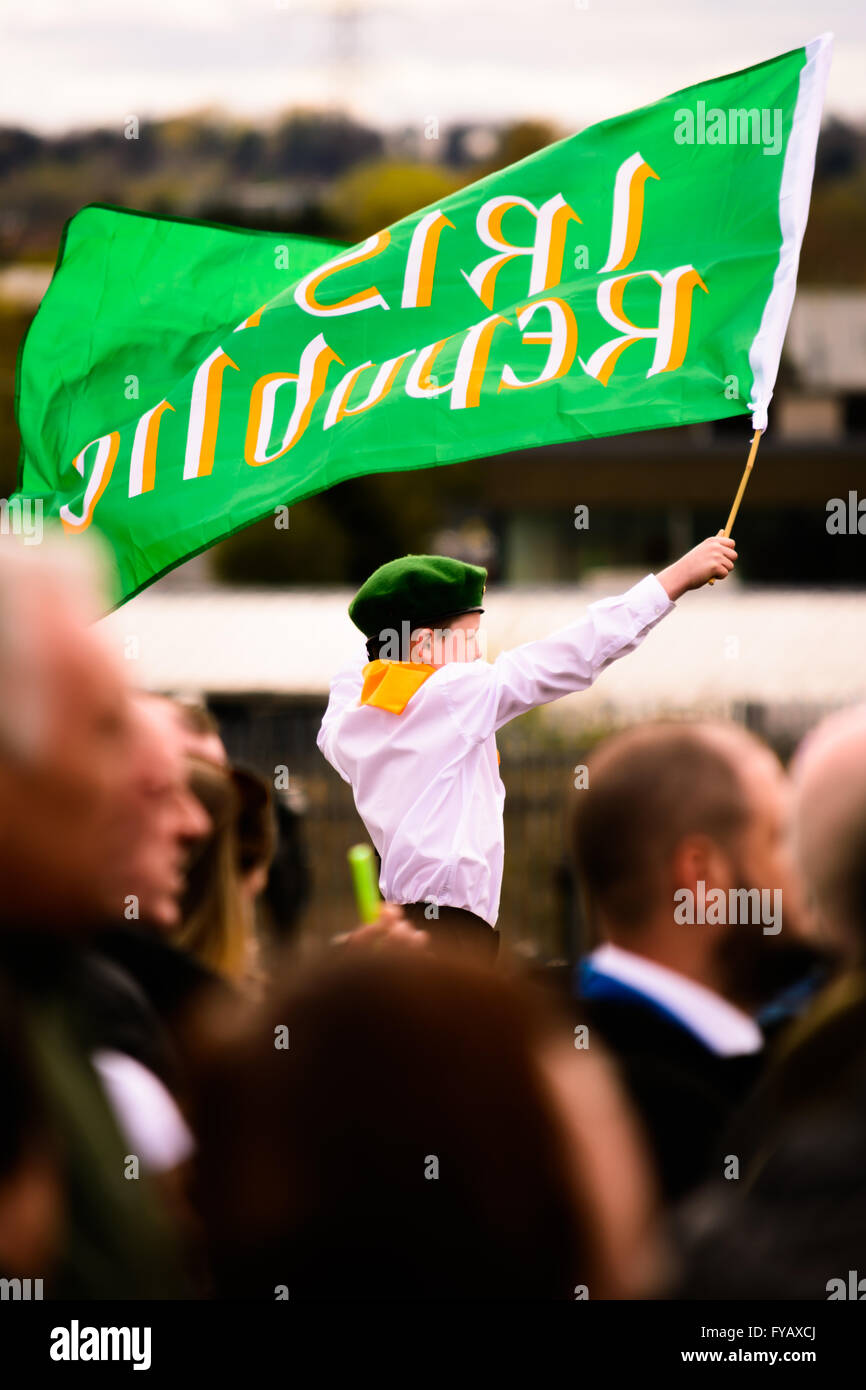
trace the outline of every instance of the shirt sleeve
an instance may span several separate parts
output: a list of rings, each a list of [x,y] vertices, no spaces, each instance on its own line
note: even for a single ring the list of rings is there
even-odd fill
[[[351,660],[338,670],[331,683],[329,700],[317,737],[317,745],[324,756],[346,782],[350,780],[339,764],[334,751],[336,733],[343,713],[356,705],[362,691],[364,678],[363,671],[370,659],[365,646],[355,653]]]
[[[675,606],[655,575],[650,574],[623,594],[593,603],[583,618],[542,639],[503,652],[492,664],[472,663],[477,669],[470,680],[453,680],[445,693],[455,720],[469,739],[478,742],[524,712],[591,686],[599,674],[615,660],[636,649],[650,630]]]

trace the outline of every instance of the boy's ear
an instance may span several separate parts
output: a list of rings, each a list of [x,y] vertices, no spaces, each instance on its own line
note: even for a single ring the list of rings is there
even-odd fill
[[[430,644],[432,640],[433,629],[429,627],[420,627],[413,630],[410,643],[410,651],[407,660],[424,660],[430,653]]]

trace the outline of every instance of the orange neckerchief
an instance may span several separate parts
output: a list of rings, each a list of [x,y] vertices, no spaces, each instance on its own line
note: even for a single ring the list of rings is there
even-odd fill
[[[401,714],[415,693],[437,668],[431,665],[414,662],[402,662],[377,659],[363,667],[364,681],[359,703],[383,709],[394,714]]]

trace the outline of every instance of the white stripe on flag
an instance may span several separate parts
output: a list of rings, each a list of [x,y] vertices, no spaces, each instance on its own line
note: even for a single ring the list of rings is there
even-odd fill
[[[833,34],[825,33],[806,45],[806,62],[800,73],[799,88],[783,169],[779,202],[780,223],[783,237],[771,292],[766,302],[759,329],[750,348],[749,359],[753,375],[753,394],[748,406],[753,413],[753,428],[763,430],[767,428],[767,408],[773,394],[783,344],[794,299],[801,246],[808,216],[816,150],[825,90],[830,63]]]

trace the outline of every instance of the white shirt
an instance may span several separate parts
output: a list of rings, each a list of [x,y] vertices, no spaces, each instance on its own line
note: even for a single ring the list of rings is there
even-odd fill
[[[528,710],[589,686],[606,666],[637,647],[648,631],[675,606],[656,577],[650,574],[624,594],[594,603],[582,618],[546,638],[504,652],[494,661],[450,662],[436,670],[413,695],[402,714],[359,703],[368,656],[365,648],[335,676],[317,742],[324,756],[353,789],[356,807],[381,858],[380,890],[386,900],[400,904],[423,901],[467,909],[494,926],[498,916],[504,857],[503,811],[505,790],[499,774],[495,734],[503,725]]]
[[[764,1039],[760,1029],[751,1017],[710,989],[670,969],[637,954],[608,943],[590,952],[589,959],[596,970],[636,990],[662,1006],[705,1044],[708,1049],[719,1056],[753,1054],[763,1050]]]
[[[103,1048],[93,1054],[92,1060],[122,1133],[130,1147],[130,1151],[139,1158],[144,1169],[159,1172],[174,1168],[191,1157],[194,1150],[192,1135],[175,1101],[162,1082],[148,1069],[131,1056]]]

